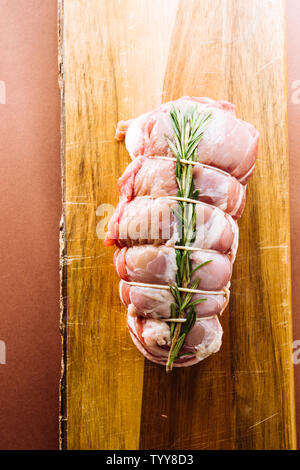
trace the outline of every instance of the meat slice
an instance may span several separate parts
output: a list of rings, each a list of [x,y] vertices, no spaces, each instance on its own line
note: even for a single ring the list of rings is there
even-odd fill
[[[173,297],[171,294],[170,290],[159,289],[148,287],[133,286],[121,281],[119,284],[119,291],[120,297],[124,305],[130,308],[131,315],[157,319],[162,318],[170,318],[171,309],[171,305],[174,301]]]
[[[124,248],[115,252],[114,260],[115,268],[122,280],[150,284],[174,285],[176,281],[177,266],[176,262],[175,249],[170,247],[162,246],[158,247],[150,245],[143,245],[130,248]],[[191,279],[192,283],[196,278],[200,277],[199,289],[211,291],[219,291],[228,285],[231,276],[232,268],[230,260],[227,256],[217,252],[191,251],[192,270],[204,262],[211,261],[195,272]]]
[[[142,287],[128,284],[123,281],[120,281],[119,288],[120,297],[124,305],[129,308],[131,315],[157,319],[162,318],[170,318],[171,310],[171,304],[175,301],[169,290],[160,289],[148,287]],[[222,314],[228,304],[229,298],[229,294],[216,294],[212,293],[198,294],[199,293],[193,295],[192,300],[202,299],[206,299],[195,306],[197,317],[200,318],[209,317]]]
[[[180,228],[173,210],[178,208],[177,201],[167,198],[160,198],[154,199],[142,197],[137,197],[128,203],[127,201],[121,201],[118,206],[108,225],[108,229],[105,241],[106,246],[115,244],[120,247],[149,244],[160,245],[164,244],[173,245],[180,239],[179,234]],[[211,249],[225,253],[230,253],[234,259],[238,242],[238,228],[236,222],[227,214],[216,208],[205,204],[200,203],[196,205],[196,229],[195,240],[192,247],[206,249]]]
[[[129,165],[119,180],[118,184],[120,197],[125,198],[129,201],[138,196],[151,196],[155,197],[176,196],[178,189],[175,173],[175,163],[158,157],[154,158],[148,158],[139,156]],[[208,168],[199,163],[193,167],[193,176],[195,188],[199,191],[198,196],[198,200],[212,205],[218,207],[235,218],[239,218],[242,214],[245,205],[246,195],[246,188],[233,177],[212,167]]]
[[[153,362],[163,365],[167,362],[171,342],[170,333],[170,329],[167,323],[161,320],[149,319],[133,316],[128,313],[127,318],[127,324],[134,343],[144,356]],[[174,363],[174,367],[183,367],[195,364],[216,352],[220,349],[223,331],[218,318],[216,317],[209,319],[197,319],[196,323],[188,334],[184,345],[180,352],[184,356],[178,359]]]
[[[125,138],[126,147],[132,159],[141,155],[146,157],[160,155],[173,156],[165,137],[166,135],[172,139],[173,131],[170,120],[169,112],[172,105],[183,110],[196,106],[200,112],[204,110],[211,110],[213,118],[204,133],[202,141],[198,144],[198,161],[225,170],[245,185],[254,170],[258,149],[259,132],[250,124],[235,117],[234,105],[224,101],[216,101],[206,98],[183,97],[175,101],[163,104],[158,108],[126,123],[122,120],[118,126],[116,136],[119,140]]]

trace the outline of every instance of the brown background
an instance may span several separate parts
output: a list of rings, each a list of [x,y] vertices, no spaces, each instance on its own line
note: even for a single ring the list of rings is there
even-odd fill
[[[0,339],[5,341],[7,350],[7,365],[0,365],[0,449],[52,449],[58,446],[58,384],[60,364],[59,310],[58,231],[61,208],[59,137],[60,108],[57,75],[56,0],[0,0],[0,79],[6,82],[6,105],[0,105],[1,155],[0,185],[1,189],[1,235],[1,263],[0,268],[1,290],[1,310]]]
[[[6,82],[7,92],[6,105],[0,105],[1,159],[0,183],[2,191],[1,198],[1,257],[0,272],[2,301],[1,306],[0,340],[5,341],[7,349],[7,365],[0,365],[0,449],[53,449],[58,447],[58,383],[60,372],[59,298],[58,257],[58,231],[61,207],[59,136],[60,109],[57,76],[56,0],[0,0],[0,80]],[[298,191],[300,171],[300,135],[299,131],[300,105],[292,104],[292,83],[300,78],[299,45],[297,41],[300,28],[300,2],[296,0],[287,0],[287,30],[291,193],[292,265],[293,273],[294,339],[300,339],[300,262],[298,235],[300,231],[300,204],[298,200]],[[296,378],[298,417],[298,435],[300,435],[300,364],[295,367]]]

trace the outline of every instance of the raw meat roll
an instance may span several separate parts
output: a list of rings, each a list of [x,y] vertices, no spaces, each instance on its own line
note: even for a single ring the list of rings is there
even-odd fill
[[[104,243],[108,246],[117,245],[113,263],[121,279],[119,286],[120,297],[127,310],[127,325],[134,344],[146,358],[158,364],[165,365],[169,372],[174,367],[186,367],[197,363],[220,349],[222,337],[222,329],[219,318],[228,304],[230,280],[237,249],[239,232],[237,222],[244,209],[246,197],[246,184],[254,169],[257,156],[259,133],[252,125],[236,117],[234,105],[225,101],[215,101],[208,98],[183,97],[173,102],[165,103],[155,110],[144,114],[135,119],[119,122],[116,134],[118,140],[124,140],[132,161],[118,181],[120,201],[109,223]]]

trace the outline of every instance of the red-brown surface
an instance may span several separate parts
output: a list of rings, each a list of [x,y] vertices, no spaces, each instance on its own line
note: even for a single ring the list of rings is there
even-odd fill
[[[6,86],[6,104],[0,104],[1,154],[0,182],[1,186],[1,262],[0,266],[1,296],[0,339],[5,342],[7,352],[6,365],[0,365],[0,449],[50,449],[58,447],[58,384],[60,372],[59,299],[58,256],[58,228],[61,209],[59,140],[59,128],[60,114],[57,74],[56,0],[0,0],[0,103],[2,103],[3,81]],[[296,0],[287,0],[287,27],[290,153],[291,187],[291,212],[294,330],[294,338],[300,340],[300,205],[298,195],[300,176],[300,62],[299,58],[300,2]],[[300,435],[300,364],[295,366],[298,416],[298,435]]]
[[[1,304],[0,339],[6,343],[6,365],[0,365],[0,449],[45,449],[56,448],[58,444],[58,382],[60,370],[59,303],[58,247],[58,233],[61,195],[60,180],[59,129],[60,114],[57,74],[56,2],[52,0],[0,0],[0,80],[6,84],[6,104],[0,104],[1,154],[0,184],[1,188],[1,223],[0,227],[1,253],[0,277],[1,283]],[[3,102],[3,87],[2,83],[0,101]]]

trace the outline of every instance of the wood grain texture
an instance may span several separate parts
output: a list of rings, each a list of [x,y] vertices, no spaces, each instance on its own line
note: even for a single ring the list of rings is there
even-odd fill
[[[64,418],[63,447],[71,449],[295,449],[294,393],[292,359],[288,182],[284,24],[284,1],[188,0],[63,0],[64,132],[64,228],[66,240],[64,254],[65,387],[63,391]],[[117,180],[130,160],[124,146],[113,140],[116,121],[133,117],[181,95],[207,96],[218,99],[228,99],[236,104],[238,116],[253,123],[261,133],[260,149],[257,168],[249,185],[246,209],[240,224],[240,246],[233,274],[230,306],[223,315],[224,339],[221,351],[198,365],[166,376],[164,368],[145,361],[133,345],[125,327],[125,310],[118,297],[118,279],[112,264],[113,249],[106,249],[96,235],[96,227],[101,219],[99,204],[117,204]]]

